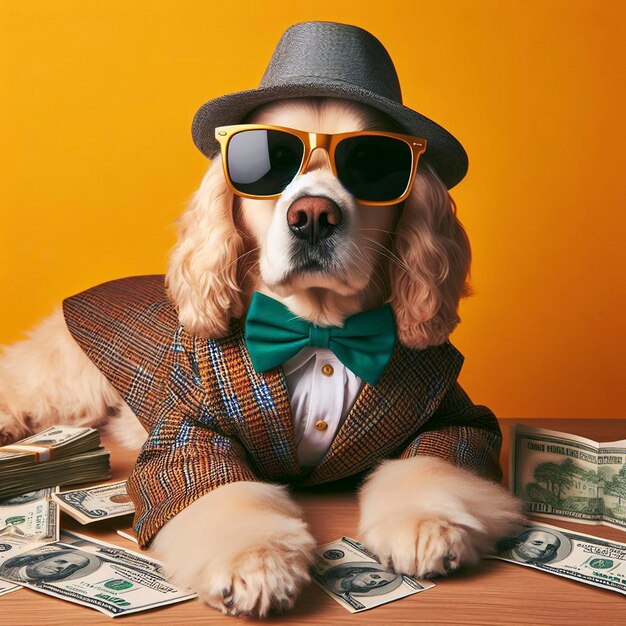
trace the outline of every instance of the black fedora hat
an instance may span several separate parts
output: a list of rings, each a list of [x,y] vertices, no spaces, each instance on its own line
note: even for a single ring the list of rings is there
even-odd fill
[[[458,140],[442,127],[423,115],[403,105],[400,85],[394,65],[386,49],[374,36],[359,27],[331,22],[312,21],[295,24],[286,30],[278,44],[258,88],[234,93],[216,98],[207,102],[197,111],[192,124],[192,135],[194,143],[205,156],[212,158],[220,149],[213,132],[216,127],[238,123],[255,108],[266,103],[287,98],[321,96],[347,99],[370,105],[391,117],[409,134],[427,139],[428,145],[423,157],[433,167],[449,190],[463,179],[468,169],[467,154]]]

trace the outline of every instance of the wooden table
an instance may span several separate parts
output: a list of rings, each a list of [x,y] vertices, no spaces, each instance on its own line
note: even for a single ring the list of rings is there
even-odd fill
[[[513,624],[626,626],[626,596],[503,562],[486,560],[477,568],[458,572],[449,578],[436,580],[434,589],[353,616],[313,584],[303,591],[292,611],[282,616],[264,620],[268,624],[454,624]],[[23,589],[0,598],[0,625],[5,626],[111,624],[110,619],[99,612]],[[356,536],[358,510],[353,485],[326,485],[296,492],[295,496],[303,507],[312,532],[321,544],[345,535]],[[131,624],[240,623],[253,619],[227,617],[196,600],[119,619],[127,626]],[[596,440],[609,441],[626,437],[626,426],[622,420],[531,420],[531,424],[585,436]],[[63,514],[62,526],[131,549],[136,547],[115,533],[115,529],[131,524],[123,517],[103,525],[84,527]],[[109,442],[104,443],[111,449],[114,479],[122,479],[129,474],[135,455]],[[558,521],[557,525],[626,543],[626,532],[601,526],[590,526]],[[506,482],[508,463],[508,433],[510,424],[517,420],[501,420],[504,439],[502,461]]]

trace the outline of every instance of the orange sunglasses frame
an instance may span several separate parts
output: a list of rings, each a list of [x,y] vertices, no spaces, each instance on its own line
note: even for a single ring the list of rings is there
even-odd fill
[[[301,174],[307,167],[314,149],[322,148],[327,152],[331,169],[334,175],[338,177],[335,161],[335,151],[338,144],[345,139],[360,136],[381,136],[399,139],[409,146],[412,156],[411,176],[402,195],[389,201],[368,201],[355,198],[362,205],[385,206],[396,204],[406,199],[410,192],[415,178],[420,155],[426,150],[428,140],[409,135],[380,131],[361,131],[333,134],[313,133],[280,126],[256,124],[243,124],[217,127],[215,131],[215,137],[221,148],[222,160],[225,177],[229,188],[238,196],[255,199],[273,199],[278,198],[283,194],[263,195],[247,194],[236,189],[230,178],[227,163],[227,152],[229,143],[233,136],[241,132],[251,130],[274,130],[286,132],[300,139],[304,147],[303,158],[294,179]]]

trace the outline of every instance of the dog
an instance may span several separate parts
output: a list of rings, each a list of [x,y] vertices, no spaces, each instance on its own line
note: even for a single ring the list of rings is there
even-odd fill
[[[326,151],[315,150],[305,171],[288,184],[279,199],[261,200],[236,196],[229,190],[221,162],[213,160],[179,224],[179,238],[171,256],[166,279],[168,295],[175,304],[180,321],[190,336],[221,337],[227,333],[232,319],[245,316],[253,291],[260,291],[283,303],[294,315],[320,326],[339,325],[350,316],[390,302],[393,309],[399,342],[419,351],[445,343],[458,322],[458,300],[469,295],[470,245],[449,192],[425,158],[420,162],[410,194],[404,203],[385,206],[361,206],[332,173]],[[212,489],[183,508],[161,527],[147,549],[164,563],[173,582],[196,591],[202,600],[228,614],[264,615],[292,607],[300,589],[308,580],[315,542],[285,486],[262,481],[238,480]],[[359,490],[361,540],[387,565],[396,571],[420,577],[446,575],[464,564],[472,564],[501,537],[512,533],[522,519],[519,503],[493,480],[499,470],[485,477],[429,452],[380,462]],[[0,363],[0,433],[5,444],[56,423],[104,427],[132,448],[140,444],[147,435],[122,397],[75,341],[59,307],[21,342],[6,348]],[[328,134],[367,130],[398,132],[397,124],[376,109],[345,99],[308,97],[281,100],[260,106],[244,121]],[[294,237],[286,217],[294,202],[313,198],[334,203],[342,212],[345,227],[333,245],[332,258],[342,260],[323,269],[299,268],[300,259],[293,251]]]

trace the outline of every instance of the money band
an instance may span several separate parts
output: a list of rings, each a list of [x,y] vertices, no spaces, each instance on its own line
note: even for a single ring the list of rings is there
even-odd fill
[[[51,460],[53,457],[53,447],[37,445],[18,444],[14,444],[0,447],[0,452],[12,452],[32,454],[35,455],[35,460],[37,463]]]

